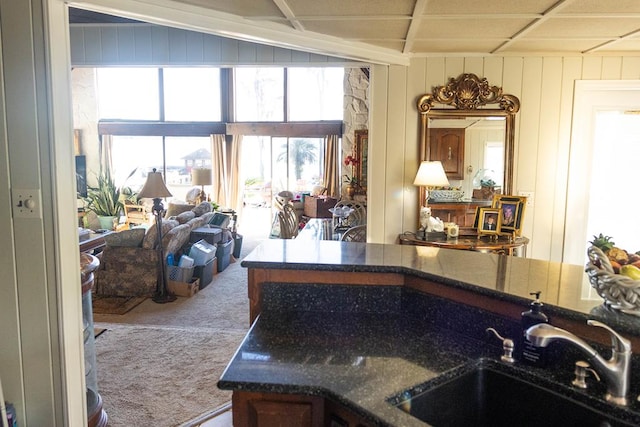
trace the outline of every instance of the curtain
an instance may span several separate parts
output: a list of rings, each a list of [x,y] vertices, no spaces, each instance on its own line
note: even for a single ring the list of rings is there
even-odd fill
[[[225,206],[227,202],[227,195],[226,191],[227,187],[226,170],[226,166],[225,145],[226,147],[225,135],[215,134],[211,135],[212,151],[212,173],[213,177],[212,182],[212,192],[211,197],[213,201],[222,206]]]
[[[339,135],[329,135],[325,137],[325,150],[324,181],[324,185],[327,190],[327,195],[332,197],[339,198],[340,190],[339,167],[340,163],[339,158]]]
[[[113,176],[113,139],[112,135],[102,135],[100,141],[99,150],[99,154],[100,170],[105,173],[108,171],[111,176]]]
[[[240,211],[242,206],[241,195],[241,186],[240,179],[242,151],[242,135],[233,135],[232,140],[227,144],[228,162],[228,196],[229,198],[228,205],[233,208],[236,212]]]
[[[230,208],[239,211],[241,207],[240,193],[241,149],[242,135],[234,135],[231,141],[227,141],[222,134],[211,135],[212,147],[212,157],[213,179],[212,200],[219,204],[220,206]]]

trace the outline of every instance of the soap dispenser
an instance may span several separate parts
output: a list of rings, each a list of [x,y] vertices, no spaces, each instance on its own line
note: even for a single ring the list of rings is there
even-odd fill
[[[541,303],[540,298],[541,291],[539,291],[530,293],[530,295],[535,295],[535,299],[530,305],[530,309],[521,313],[521,317],[522,337],[520,349],[521,355],[521,360],[525,363],[536,366],[544,366],[546,363],[546,349],[541,347],[537,347],[525,338],[524,334],[527,329],[537,324],[544,323],[549,323],[549,317],[542,312],[543,303]]]

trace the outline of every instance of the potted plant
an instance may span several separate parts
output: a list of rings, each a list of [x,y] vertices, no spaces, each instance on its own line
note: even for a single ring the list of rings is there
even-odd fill
[[[343,179],[346,184],[345,191],[347,197],[352,199],[358,186],[358,179],[355,172],[355,167],[359,164],[359,160],[355,157],[349,154],[344,160],[344,166],[351,166],[351,173],[350,177],[348,174],[343,175]]]
[[[93,187],[89,186],[87,191],[87,195],[84,199],[86,209],[93,212],[97,215],[100,222],[101,228],[111,230],[114,228],[114,222],[121,215],[123,208],[123,203],[120,196],[121,190],[117,187],[109,169],[99,172],[97,179],[97,186]]]

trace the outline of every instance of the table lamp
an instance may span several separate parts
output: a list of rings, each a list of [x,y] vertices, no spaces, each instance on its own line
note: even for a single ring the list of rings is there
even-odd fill
[[[156,248],[158,261],[157,270],[157,279],[156,292],[152,300],[157,303],[166,303],[176,300],[175,295],[168,294],[164,252],[162,242],[162,217],[164,210],[162,202],[162,198],[172,196],[165,184],[161,173],[154,168],[152,172],[148,174],[147,179],[142,189],[138,194],[138,198],[149,198],[153,199],[153,206],[152,210],[156,220],[157,235]]]
[[[204,185],[212,185],[212,170],[209,168],[193,168],[192,171],[192,185],[201,185],[201,191],[199,197],[199,203],[207,200],[206,194],[204,190]]]
[[[424,206],[421,206],[420,213],[420,218],[421,230],[426,231],[428,225],[429,213],[428,205],[429,191],[429,187],[444,186],[448,186],[450,185],[443,167],[441,161],[423,161],[420,165],[414,181],[414,185],[425,187],[425,199]]]

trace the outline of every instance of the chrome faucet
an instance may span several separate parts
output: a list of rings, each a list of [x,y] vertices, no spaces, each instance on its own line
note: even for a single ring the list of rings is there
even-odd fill
[[[544,323],[535,325],[526,330],[525,336],[535,347],[546,347],[551,341],[562,340],[572,343],[585,353],[594,369],[604,378],[607,386],[606,400],[621,406],[627,406],[627,398],[630,382],[631,343],[608,326],[595,320],[588,320],[586,324],[603,328],[609,332],[612,340],[612,354],[610,359],[605,359],[582,339],[567,331]]]

